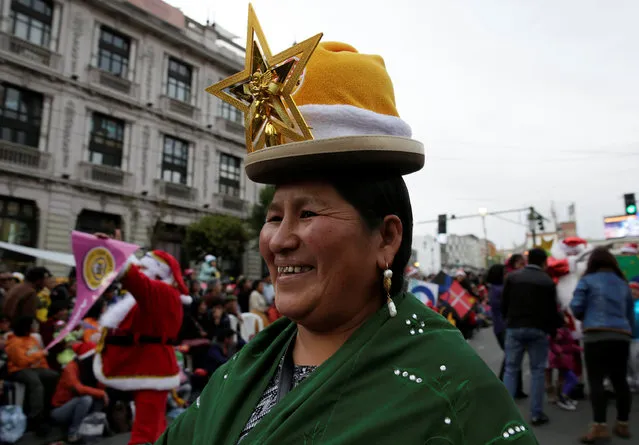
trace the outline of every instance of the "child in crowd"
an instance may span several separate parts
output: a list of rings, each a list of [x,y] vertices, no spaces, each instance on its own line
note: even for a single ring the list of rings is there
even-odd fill
[[[95,345],[91,343],[77,343],[72,346],[77,358],[67,364],[58,383],[52,402],[53,409],[50,416],[58,423],[68,425],[68,443],[78,443],[82,440],[78,432],[81,423],[88,414],[95,411],[101,411],[104,405],[108,404],[108,397],[106,392],[98,387],[97,381],[92,375],[91,367],[95,350]],[[83,369],[87,375],[83,380],[82,373]]]
[[[578,378],[575,372],[575,353],[582,350],[575,342],[570,331],[567,327],[563,327],[558,330],[556,336],[550,340],[549,367],[551,371],[555,369],[559,372],[559,383],[557,386],[556,402],[559,407],[566,410],[572,411],[576,410],[577,402],[568,397],[578,382]]]
[[[39,339],[31,335],[35,331],[36,323],[33,317],[20,317],[15,321],[13,333],[8,336],[6,347],[6,351],[8,359],[8,366],[9,378],[25,385],[28,410],[27,415],[30,428],[36,430],[37,435],[46,435],[49,429],[47,420],[49,404],[60,374],[48,368],[47,359],[48,352],[43,349]]]

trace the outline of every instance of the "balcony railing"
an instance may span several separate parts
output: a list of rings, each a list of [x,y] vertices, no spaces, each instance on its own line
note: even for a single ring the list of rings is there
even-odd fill
[[[48,67],[53,70],[60,70],[61,55],[51,51],[47,48],[39,46],[12,35],[0,32],[0,51],[3,51],[15,54],[25,59]]]
[[[100,184],[109,185],[126,189],[131,188],[133,175],[118,168],[85,162],[81,162],[79,165],[79,177],[84,181]]]
[[[216,206],[218,209],[244,214],[246,213],[248,209],[247,202],[241,198],[219,193],[214,195],[216,202]]]
[[[119,92],[134,98],[138,97],[139,86],[128,79],[114,75],[106,71],[104,71],[96,67],[90,66],[89,69],[89,79],[90,83],[97,84]]]
[[[190,119],[197,119],[198,115],[197,116],[198,109],[194,106],[186,102],[174,99],[168,96],[164,95],[161,97],[160,104],[162,110],[170,112],[181,115]]]
[[[244,135],[245,127],[241,124],[234,121],[229,120],[222,117],[216,117],[216,126],[221,129],[227,132],[242,136]]]
[[[164,181],[156,178],[155,182],[157,194],[162,197],[167,198],[172,198],[192,202],[197,199],[197,192],[194,188],[181,184]]]
[[[0,140],[0,164],[9,169],[13,167],[24,168],[32,170],[45,171],[49,170],[51,159],[51,154],[40,151],[36,148],[13,143],[8,141]]]

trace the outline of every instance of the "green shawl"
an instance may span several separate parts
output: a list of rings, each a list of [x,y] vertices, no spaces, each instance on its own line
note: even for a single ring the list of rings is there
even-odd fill
[[[408,293],[395,298],[399,315],[391,319],[385,305],[359,328],[337,352],[283,398],[248,434],[240,445],[318,445],[371,445],[537,445],[537,441],[502,384],[466,342],[455,327]],[[156,445],[236,445],[241,432],[276,370],[289,341],[296,333],[296,324],[283,318],[265,329],[214,374],[197,402],[173,422]]]

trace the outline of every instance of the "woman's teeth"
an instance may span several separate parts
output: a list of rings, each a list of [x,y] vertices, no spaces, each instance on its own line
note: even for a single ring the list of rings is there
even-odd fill
[[[310,271],[313,268],[309,266],[278,266],[277,271],[281,274],[287,274],[302,273]]]

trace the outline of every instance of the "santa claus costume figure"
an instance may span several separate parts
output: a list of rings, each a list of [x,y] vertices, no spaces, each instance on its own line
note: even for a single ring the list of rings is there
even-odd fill
[[[96,378],[108,387],[124,391],[134,391],[135,416],[129,445],[134,445],[155,442],[166,428],[165,411],[168,392],[180,385],[180,377],[174,349],[182,322],[183,304],[189,304],[191,300],[183,280],[179,265],[175,258],[166,252],[156,250],[148,253],[139,261],[132,256],[122,274],[121,283],[128,292],[123,299],[109,308],[100,319],[103,334],[95,356],[93,367]]]

